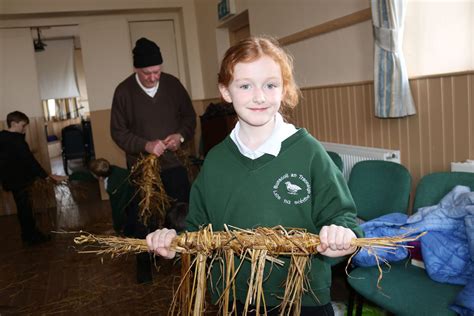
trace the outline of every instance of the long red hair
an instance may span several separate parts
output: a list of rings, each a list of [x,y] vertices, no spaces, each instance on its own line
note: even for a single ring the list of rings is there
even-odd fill
[[[221,63],[220,70],[218,74],[218,84],[228,87],[233,79],[233,74],[235,65],[240,62],[251,62],[263,56],[267,56],[273,59],[281,68],[283,84],[283,92],[282,103],[280,108],[280,112],[285,113],[293,108],[299,103],[300,91],[294,79],[293,68],[293,58],[279,45],[277,41],[269,37],[250,37],[240,41],[236,44],[227,50]]]

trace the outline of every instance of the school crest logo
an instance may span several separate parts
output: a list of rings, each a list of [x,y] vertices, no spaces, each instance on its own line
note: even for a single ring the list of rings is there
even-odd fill
[[[291,205],[295,205],[302,204],[308,201],[310,197],[311,191],[311,186],[309,182],[303,175],[294,173],[286,173],[278,178],[275,183],[273,187],[273,194],[275,198],[285,204]]]

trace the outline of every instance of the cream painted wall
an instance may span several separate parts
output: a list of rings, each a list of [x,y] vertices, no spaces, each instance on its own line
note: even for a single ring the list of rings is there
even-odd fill
[[[215,76],[220,58],[228,45],[224,31],[217,29],[216,12],[217,0],[157,0],[120,0],[112,2],[104,0],[85,0],[80,2],[69,0],[43,0],[40,5],[36,0],[0,0],[4,14],[22,14],[46,12],[71,12],[128,9],[169,9],[182,8],[184,48],[191,86],[188,89],[193,99],[213,98],[217,96]],[[474,61],[474,0],[409,0],[407,11],[404,48],[408,69],[410,76],[416,76],[473,69]],[[295,57],[295,66],[298,81],[302,87],[368,80],[372,79],[373,48],[371,22],[365,22],[354,26],[287,46],[290,51]],[[249,16],[252,34],[266,34],[282,37],[368,7],[368,0],[236,0],[237,12],[249,9]],[[73,18],[57,18],[58,22],[65,24]],[[41,24],[47,24],[52,19],[40,19]],[[8,21],[3,20],[0,25],[8,25]]]
[[[372,29],[370,21],[368,21],[354,26],[290,45],[286,47],[295,59],[295,71],[297,82],[303,87],[368,80],[373,77],[373,52]],[[280,38],[366,8],[370,7],[369,0],[321,0],[317,1],[311,0],[265,0],[255,1],[243,0],[237,2],[237,11],[249,10],[249,16],[250,28],[252,35],[268,35]]]
[[[335,31],[329,34],[324,34],[316,38],[292,44],[286,47],[294,57],[296,79],[300,86],[307,87],[369,80],[373,80],[373,40],[366,34],[371,34],[372,28],[369,22],[364,22],[357,25],[347,28]]]
[[[249,10],[249,17],[252,28],[259,33],[269,33],[270,30],[273,35],[279,37],[286,36],[296,32],[352,13],[370,7],[370,0],[295,0],[291,1],[285,0],[271,0],[247,1],[247,7]],[[284,21],[284,23],[274,23],[278,21]],[[271,7],[271,12],[268,11]]]
[[[408,0],[403,46],[409,75],[416,76],[472,70],[474,65],[474,0]],[[371,20],[353,26],[290,45],[286,47],[295,58],[295,71],[298,83],[305,87],[373,80],[373,38]],[[370,0],[270,0],[236,0],[237,14],[249,10],[250,27],[252,35],[265,34],[280,38],[328,21],[366,8],[370,6]],[[217,55],[219,59],[229,45],[223,33],[218,30],[217,34],[200,32],[200,39],[207,36],[217,38]],[[206,84],[211,86],[211,81]]]
[[[295,71],[298,83],[303,87],[368,80],[372,79],[373,73],[373,52],[372,29],[370,21],[355,26],[301,42],[290,45],[286,47],[295,58]],[[252,35],[269,35],[278,38],[293,34],[302,30],[366,8],[370,5],[368,0],[295,0],[291,1],[285,0],[236,0],[237,15],[245,10],[249,11],[250,28]],[[207,57],[202,59],[206,96],[210,98],[218,96],[216,75],[219,63],[225,51],[229,46],[227,30],[217,28],[220,23],[216,21],[217,1],[211,0],[200,1],[196,0],[196,10],[201,50],[201,55]],[[214,56],[218,59],[216,63],[207,56]],[[216,54],[210,50],[216,48]]]
[[[219,30],[216,30],[217,24],[217,0],[195,0],[196,16],[196,20],[198,29],[202,71],[204,95],[207,98],[215,97],[219,95],[217,87],[217,76],[219,64],[219,59],[217,55],[217,45],[223,41],[216,37],[216,35]]]
[[[181,17],[179,23],[183,29],[180,33],[184,40],[179,39],[178,47],[183,47],[185,58],[185,65],[188,69],[187,80],[190,86],[186,87],[194,100],[204,98],[201,62],[195,62],[200,60],[200,54],[196,22],[195,8],[193,0],[119,0],[115,1],[103,0],[85,0],[81,1],[65,0],[45,0],[40,2],[33,0],[0,0],[0,4],[2,7],[2,13],[5,17],[0,23],[0,29],[3,25],[8,27],[22,25],[26,26],[39,25],[62,25],[77,24],[85,18],[93,20],[98,18],[102,21],[108,17],[100,18],[97,14],[102,11],[106,13],[119,10],[126,12],[126,10],[133,10],[142,14],[162,12],[164,15],[168,12],[178,12]],[[8,14],[23,14],[25,18],[19,19],[16,18],[8,20]],[[55,13],[54,17],[37,17],[41,13]],[[84,16],[79,15],[84,11]],[[28,19],[28,14],[32,15]]]
[[[112,140],[110,134],[110,120],[98,121],[94,113],[111,108],[111,103],[116,86],[133,72],[133,68],[131,64],[131,47],[128,24],[127,20],[123,18],[116,18],[105,21],[95,21],[87,23],[83,23],[79,26],[85,74],[88,91],[88,95],[96,157],[100,157],[105,158],[121,166],[125,165],[124,153]]]
[[[87,87],[90,110],[92,111],[106,109],[110,108],[115,87],[123,80],[133,72],[131,52],[131,46],[127,19],[119,17],[105,21],[94,21],[82,23],[79,26],[84,67],[85,76]]]
[[[183,5],[183,20],[181,21],[184,25],[184,31],[185,41],[182,43],[187,62],[187,66],[189,69],[189,81],[191,85],[190,89],[188,89],[192,99],[201,99],[205,97],[203,87],[202,67],[200,62],[201,58],[201,55],[199,47],[199,39],[197,29],[196,14],[194,4],[192,0],[185,0],[186,6]]]
[[[9,112],[16,110],[22,111],[31,118],[43,116],[42,106],[40,100],[36,66],[34,56],[34,50],[29,27],[19,29],[0,29],[0,118],[3,120]]]
[[[124,154],[111,139],[109,131],[111,105],[113,93],[117,84],[133,72],[130,35],[128,24],[131,21],[143,21],[165,19],[175,20],[177,39],[177,47],[181,50],[185,60],[179,63],[184,67],[188,91],[193,99],[203,98],[202,75],[196,23],[193,0],[158,1],[142,0],[121,0],[117,1],[99,0],[90,1],[48,0],[40,2],[25,0],[1,0],[3,18],[0,22],[0,29],[25,27],[26,31],[24,41],[29,45],[32,55],[33,48],[29,26],[39,26],[78,25],[88,96],[96,155],[98,157],[103,157],[118,165],[125,166]],[[22,86],[19,84],[11,85],[9,81],[8,89],[15,95],[23,94],[24,90],[10,88]],[[29,64],[22,58],[17,63]],[[31,54],[28,60],[34,61]],[[12,55],[13,60],[19,55]]]
[[[84,65],[82,53],[82,48],[78,49],[74,49],[74,59],[76,71],[76,78],[81,97],[85,100],[89,99],[88,98],[86,82],[85,83]]]
[[[452,1],[418,0],[408,2],[405,29],[404,50],[409,77],[464,71],[473,69],[474,43],[474,0],[456,0]]]
[[[192,0],[110,0],[84,0],[80,1],[74,0],[41,0],[40,4],[37,0],[0,0],[0,4],[3,10],[2,14],[21,14],[63,12],[72,12],[97,10],[101,11],[105,10],[124,9],[132,9],[141,8],[145,9],[168,8],[178,8],[182,7],[188,9],[192,8],[193,5]]]
[[[85,79],[84,68],[82,53],[82,49],[75,49],[74,54],[74,58],[76,73],[76,79],[80,95],[79,100],[79,105],[85,107],[79,111],[82,113],[86,112],[89,113],[90,111],[89,104],[88,100],[87,87]]]

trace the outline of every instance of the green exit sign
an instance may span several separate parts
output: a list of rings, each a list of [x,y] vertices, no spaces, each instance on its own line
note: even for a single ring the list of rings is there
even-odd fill
[[[235,4],[234,0],[220,0],[218,4],[218,18],[219,20],[223,20],[234,14],[235,14]]]

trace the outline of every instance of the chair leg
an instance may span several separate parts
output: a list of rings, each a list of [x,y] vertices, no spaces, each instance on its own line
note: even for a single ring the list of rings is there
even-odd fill
[[[351,288],[349,288],[349,294],[347,306],[347,316],[352,316],[354,305],[355,298],[356,294],[354,290]]]
[[[362,316],[363,307],[364,301],[364,299],[362,295],[356,294],[357,299],[356,316]]]
[[[68,172],[67,159],[63,159],[63,165],[65,173],[65,175],[68,175]]]

